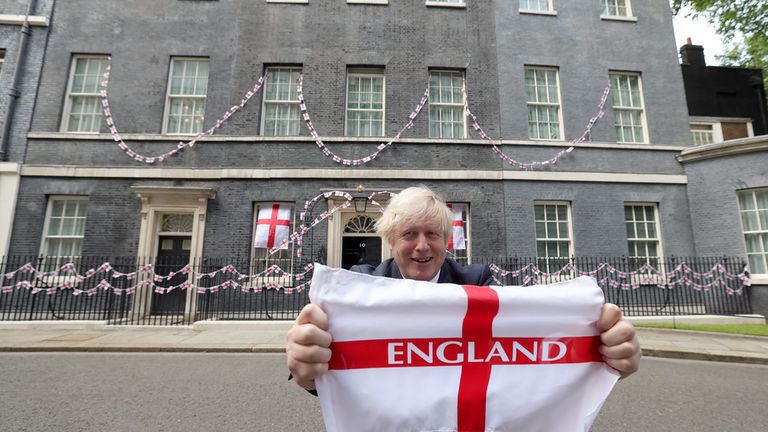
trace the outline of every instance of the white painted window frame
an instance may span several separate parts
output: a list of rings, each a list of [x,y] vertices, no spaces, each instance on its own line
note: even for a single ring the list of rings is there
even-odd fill
[[[690,122],[690,129],[692,141],[694,146],[699,146],[706,145],[718,142],[722,142],[722,128],[718,126],[719,124],[712,123],[698,122]],[[698,142],[697,136],[704,136],[708,134],[710,142]],[[709,131],[702,129],[694,129],[694,126],[699,126],[709,127]]]
[[[267,86],[269,86],[269,78],[268,78],[263,89],[261,111],[260,131],[260,135],[265,136],[284,136],[282,135],[268,135],[265,133],[266,107],[269,104],[289,104],[297,106],[301,105],[298,99],[293,101],[283,100],[267,100]],[[276,69],[293,69],[298,70],[300,75],[303,73],[303,66],[288,66],[274,65],[266,67],[267,74],[269,76],[270,72]],[[300,123],[296,135],[288,135],[291,136],[299,136],[301,133],[301,126]],[[297,121],[301,122],[301,116]]]
[[[602,13],[604,12],[601,8],[600,14],[600,18],[604,20],[626,21],[635,22],[637,21],[637,17],[634,14],[631,4],[631,0],[622,0],[625,1],[627,11],[626,15],[618,15]],[[610,2],[615,4],[621,0],[604,0],[606,3],[606,10],[608,11],[611,9],[607,7],[607,3]]]
[[[384,69],[364,68],[350,68],[347,70],[345,100],[345,111],[344,132],[345,136],[363,137],[360,135],[349,135],[348,124],[350,110],[349,105],[349,82],[350,78],[359,77],[372,77],[376,78],[380,77],[382,80],[382,109],[356,109],[353,111],[358,111],[381,112],[381,135],[371,135],[374,136],[385,136],[386,132],[385,128],[386,122],[386,77]]]
[[[724,140],[722,129],[722,123],[745,123],[747,128],[748,137],[753,137],[754,135],[753,121],[749,118],[733,117],[717,117],[695,116],[690,116],[689,121],[690,125],[707,125],[712,126],[713,139],[713,143],[723,142]]]
[[[466,139],[468,135],[467,126],[467,119],[465,114],[464,116],[464,105],[466,101],[462,99],[461,103],[448,103],[440,102],[438,103],[432,102],[433,98],[431,96],[428,102],[428,136],[432,139]],[[463,133],[461,137],[433,137],[429,132],[431,129],[431,110],[433,105],[437,107],[440,106],[446,106],[456,108],[461,107],[461,114],[463,126]],[[463,80],[466,72],[464,70],[438,69],[431,69],[429,72],[429,79],[431,83],[431,77],[433,73],[459,73]],[[463,95],[462,98],[465,99],[467,95]],[[430,96],[434,93],[430,92]]]
[[[747,235],[764,234],[768,235],[768,226],[764,227],[760,227],[756,230],[747,231],[743,221],[743,214],[746,212],[756,212],[759,210],[748,210],[742,209],[739,197],[737,196],[737,204],[739,212],[739,221],[743,235],[745,256],[749,257],[749,255],[762,255],[763,263],[766,269],[766,273],[753,273],[753,275],[759,275],[759,279],[768,279],[768,250],[759,251],[750,253],[746,239]],[[756,205],[756,193],[768,191],[766,188],[756,188],[737,191],[737,195],[741,195],[749,194],[750,197]],[[755,272],[755,269],[750,266],[750,271]],[[760,223],[760,219],[758,216],[758,223]]]
[[[534,230],[536,255],[537,263],[539,259],[544,259],[547,263],[548,271],[545,269],[540,269],[543,271],[551,272],[559,270],[561,268],[553,268],[549,266],[550,260],[565,259],[569,261],[574,254],[573,220],[572,211],[572,203],[569,201],[547,200],[536,200],[533,202],[534,206]],[[536,231],[536,222],[540,221],[536,219],[535,212],[535,207],[539,205],[546,205],[566,206],[568,221],[568,257],[548,257],[550,256],[540,257],[538,254],[538,245],[540,241],[546,242],[549,241],[554,241],[561,242],[564,240],[560,238],[551,238],[547,237],[543,238],[538,237],[538,233]],[[551,221],[545,219],[543,223],[552,222],[559,223],[559,219]]]
[[[611,102],[614,113],[614,130],[615,128],[617,119],[616,112],[619,111],[640,111],[642,131],[642,141],[619,141],[618,134],[616,137],[617,143],[638,144],[645,144],[649,143],[649,134],[643,88],[642,77],[641,73],[628,71],[610,70],[609,73],[609,79],[612,84],[613,82],[612,75],[618,75],[628,77],[637,77],[638,88],[638,92],[640,99],[640,107],[624,106],[619,106],[613,105],[613,97]],[[610,90],[615,93],[618,89],[614,87]]]
[[[308,4],[310,0],[266,0],[266,3],[283,3],[302,4]]]
[[[175,56],[170,58],[170,62],[169,66],[163,119],[162,130],[162,134],[169,135],[194,135],[204,130],[205,114],[206,107],[203,110],[203,120],[199,131],[187,133],[188,132],[168,132],[168,127],[171,105],[171,100],[176,98],[191,99],[196,99],[203,100],[203,103],[207,106],[207,85],[205,95],[171,95],[173,70],[175,61],[207,61],[209,73],[206,83],[210,83],[210,59],[207,57],[191,57]]]
[[[425,3],[426,6],[437,7],[460,8],[466,8],[466,1],[462,0],[452,1],[454,0],[426,0]]]
[[[544,15],[549,15],[556,16],[557,12],[554,8],[554,0],[547,0],[548,6],[546,10],[533,9],[523,8],[521,5],[522,2],[519,2],[519,13],[523,14]]]
[[[89,197],[81,195],[50,195],[48,199],[40,246],[39,252],[39,256],[43,256],[47,259],[52,259],[69,258],[74,259],[82,256],[82,242],[81,245],[81,255],[73,256],[47,256],[46,254],[49,238],[78,238],[84,241],[85,234],[78,236],[49,236],[48,231],[50,226],[54,202],[61,201],[76,201],[89,202]],[[84,223],[87,224],[88,217],[86,212],[85,220]]]
[[[72,59],[68,76],[66,92],[64,103],[63,113],[60,126],[60,132],[71,134],[98,134],[101,127],[101,123],[103,119],[103,112],[101,112],[101,96],[99,92],[91,93],[73,93],[72,88],[74,81],[74,77],[78,61],[90,59],[95,59],[108,60],[108,55],[90,54],[77,54],[72,56]],[[68,131],[69,120],[71,115],[72,103],[72,98],[77,96],[88,97],[92,97],[98,99],[98,104],[100,120],[98,122],[100,127],[95,131]]]
[[[529,135],[529,139],[537,141],[559,141],[563,140],[564,134],[564,122],[562,106],[562,95],[559,74],[559,70],[557,67],[545,66],[525,66],[524,70],[524,74],[529,71],[544,71],[548,72],[551,71],[555,72],[555,76],[558,99],[558,103],[544,102],[536,102],[526,101],[527,114],[529,107],[534,106],[557,107],[558,117],[558,124],[560,136],[555,139],[547,138],[534,138]]]
[[[347,0],[348,5],[349,4],[363,4],[382,5],[388,5],[388,0]]]
[[[647,263],[649,258],[655,258],[659,264],[655,267],[659,272],[663,273],[664,255],[663,248],[663,244],[661,232],[661,224],[659,218],[659,208],[658,203],[648,202],[625,202],[624,204],[625,214],[627,207],[652,207],[656,233],[656,237],[645,237],[647,238],[637,237],[631,238],[627,237],[628,257],[633,258],[638,258],[640,257],[632,256],[629,250],[629,241],[636,241],[651,242],[655,241],[657,254],[653,257],[645,256]],[[637,224],[636,214],[633,209],[633,218],[632,223]],[[625,223],[630,222],[625,219]]]

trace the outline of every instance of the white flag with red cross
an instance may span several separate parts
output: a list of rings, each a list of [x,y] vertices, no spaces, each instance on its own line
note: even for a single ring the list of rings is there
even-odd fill
[[[462,216],[464,208],[464,204],[457,204],[451,203],[447,205],[453,214],[452,233],[447,248],[449,250],[462,250],[466,249],[464,226],[463,218]]]
[[[315,381],[328,432],[368,431],[541,431],[552,432],[588,430],[618,378],[618,374],[601,360],[599,334],[595,327],[603,302],[603,293],[591,278],[585,277],[546,286],[514,287],[483,287],[394,279],[355,273],[315,264],[309,299],[328,313],[332,355],[327,372]]]
[[[277,246],[280,249],[287,249],[290,230],[291,206],[288,204],[273,203],[260,206],[256,222],[253,246],[255,248],[264,248],[271,249]]]

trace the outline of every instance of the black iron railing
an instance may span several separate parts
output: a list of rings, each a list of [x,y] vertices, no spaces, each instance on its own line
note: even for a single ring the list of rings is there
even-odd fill
[[[524,285],[554,283],[585,275],[593,277],[603,290],[607,302],[618,304],[626,316],[721,315],[751,314],[749,297],[749,275],[745,271],[745,260],[740,257],[681,257],[671,256],[653,260],[637,259],[622,257],[579,257],[563,258],[556,261],[537,258],[521,257],[473,260],[497,266],[496,276],[501,285]]]
[[[248,259],[208,258],[191,262],[185,257],[164,257],[149,259],[91,256],[71,259],[12,256],[0,260],[0,320],[99,320],[118,325],[187,325],[197,320],[293,320],[307,301],[311,266],[288,259],[252,262]],[[593,276],[605,293],[606,300],[620,306],[628,316],[688,315],[730,315],[750,313],[748,276],[744,271],[744,260],[739,257],[670,257],[650,262],[622,257],[574,257],[551,260],[523,257],[476,258],[472,262],[491,264],[499,285],[525,285],[553,283],[584,275]]]

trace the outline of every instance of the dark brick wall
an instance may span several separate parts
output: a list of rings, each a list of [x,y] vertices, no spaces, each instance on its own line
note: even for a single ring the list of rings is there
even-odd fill
[[[662,239],[666,254],[693,255],[692,239],[684,186],[515,181],[505,182],[457,181],[385,181],[366,182],[367,190],[396,190],[422,183],[441,193],[447,201],[469,202],[471,214],[471,236],[474,255],[490,257],[506,255],[535,256],[535,232],[532,203],[537,200],[563,200],[572,202],[575,253],[581,256],[625,255],[627,251],[623,214],[624,201],[659,203]],[[63,179],[52,182],[48,179],[25,177],[22,182],[10,254],[37,254],[40,244],[41,232],[48,195],[89,195],[88,219],[83,252],[90,255],[132,255],[137,250],[140,219],[140,203],[130,186],[201,186],[218,188],[217,197],[209,202],[204,249],[207,256],[240,257],[249,255],[254,203],[268,201],[294,202],[300,212],[305,201],[326,190],[352,189],[360,182],[349,180],[260,180],[182,181]],[[327,226],[324,222],[314,230],[315,248],[326,241]],[[322,200],[315,215],[327,208]]]
[[[516,1],[496,0],[495,24],[497,32],[501,128],[506,139],[526,139],[528,135],[526,120],[527,113],[524,83],[524,65],[558,67],[560,72],[565,138],[569,140],[580,136],[589,118],[595,114],[600,95],[609,81],[609,70],[641,72],[646,116],[651,144],[669,144],[686,145],[690,143],[685,97],[675,46],[670,8],[667,0],[635,1],[631,5],[638,22],[600,20],[600,3],[596,1],[555,1],[556,16],[519,14]],[[609,97],[605,119],[593,130],[592,139],[601,142],[616,142],[616,136],[613,124],[613,114]]]
[[[752,313],[759,314],[764,316],[768,316],[768,285],[754,285],[749,289],[750,295],[750,302],[752,309]]]
[[[22,62],[17,83],[19,94],[13,114],[10,118],[11,126],[7,137],[8,162],[21,162],[24,158],[26,143],[26,133],[30,127],[36,100],[36,92],[41,69],[45,54],[49,29],[45,27],[32,26],[27,41],[26,55]],[[0,25],[0,49],[5,50],[5,56],[0,73],[0,128],[5,128],[3,123],[8,112],[13,75],[18,60],[21,25]],[[4,14],[26,15],[28,0],[4,0],[0,10]],[[33,14],[50,18],[52,11],[54,0],[39,0]]]
[[[323,136],[343,136],[346,67],[353,65],[383,66],[386,72],[386,135],[393,135],[419,100],[427,82],[429,68],[466,68],[471,108],[491,136],[514,140],[527,140],[523,69],[524,65],[559,66],[566,139],[580,135],[608,81],[608,70],[641,71],[651,143],[649,149],[579,148],[550,171],[632,174],[684,174],[671,149],[653,149],[654,145],[688,145],[688,123],[668,4],[663,0],[634,3],[637,23],[600,20],[597,2],[557,2],[557,17],[519,15],[515,1],[472,1],[463,9],[425,7],[422,1],[392,1],[388,6],[350,5],[341,0],[311,1],[308,5],[268,4],[263,1],[224,0],[215,2],[70,0],[57,3],[31,128],[37,134],[59,130],[71,57],[79,53],[109,53],[114,58],[109,100],[120,132],[153,135],[160,133],[171,56],[209,56],[211,68],[206,109],[207,126],[241,98],[269,64],[300,64],[304,67],[307,102],[315,124]],[[371,180],[292,179],[202,181],[25,177],[22,181],[11,253],[38,253],[48,194],[84,194],[90,197],[84,254],[132,255],[137,250],[140,206],[131,185],[211,186],[218,189],[217,198],[209,202],[204,249],[210,256],[240,256],[249,254],[254,201],[296,201],[297,206],[324,190],[351,189],[363,182],[368,190],[405,188],[421,181]],[[535,255],[533,200],[559,199],[573,202],[574,244],[578,255],[619,255],[627,253],[622,211],[624,201],[659,202],[664,246],[666,254],[693,254],[694,246],[684,185],[452,180],[424,182],[452,201],[469,202],[474,255]],[[162,168],[341,168],[322,156],[312,141],[208,141],[163,164]],[[395,144],[364,169],[461,170],[510,170],[486,145],[421,140]],[[107,136],[96,139],[31,138],[25,162],[34,165],[142,167],[124,156]],[[259,134],[261,94],[217,133],[226,136],[254,136]],[[505,145],[504,152],[521,161],[548,159],[562,148],[522,143]],[[354,159],[371,153],[379,142],[340,142],[329,139],[333,151]],[[176,141],[129,141],[140,153],[159,154],[171,150]],[[615,142],[611,109],[591,135],[596,142]],[[426,108],[405,138],[426,138],[429,134]],[[326,242],[323,224],[314,234],[318,244]]]
[[[695,234],[695,250],[698,255],[745,255],[746,250],[739,212],[737,191],[747,189],[768,187],[768,152],[763,151],[700,161],[685,163],[685,171],[689,177],[688,196],[691,208],[692,229]]]
[[[624,202],[643,202],[658,204],[662,244],[665,255],[693,255],[692,235],[688,218],[688,207],[684,185],[648,185],[518,181],[505,183],[504,209],[507,255],[536,256],[534,213],[534,201],[566,201],[571,203],[573,236],[572,241],[575,254],[583,256],[618,256],[629,254],[624,221]]]
[[[467,74],[477,92],[473,98],[479,114],[493,123],[487,126],[494,131],[496,119],[491,114],[497,112],[494,39],[493,31],[479,31],[478,23],[488,23],[492,15],[490,2],[474,2],[466,9],[427,8],[421,2],[392,2],[389,6],[349,5],[342,1],[315,1],[308,4],[267,4],[261,1],[194,2],[135,0],[108,2],[97,0],[70,0],[58,6],[40,91],[41,97],[49,102],[37,109],[33,127],[34,131],[58,131],[68,71],[72,53],[109,53],[114,58],[110,92],[112,111],[123,133],[160,133],[170,56],[209,56],[211,66],[206,112],[207,125],[238,101],[263,72],[266,64],[304,64],[305,93],[317,127],[326,135],[343,135],[343,127],[346,69],[348,65],[384,65],[386,72],[386,133],[391,134],[405,123],[408,114],[418,102],[427,83],[429,67],[467,68]],[[261,96],[257,96],[252,104],[222,130],[221,134],[258,135]],[[414,127],[413,136],[428,136],[426,122]]]

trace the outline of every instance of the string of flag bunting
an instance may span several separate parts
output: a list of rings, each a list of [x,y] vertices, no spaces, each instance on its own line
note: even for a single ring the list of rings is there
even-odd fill
[[[72,290],[72,294],[93,296],[100,290],[110,290],[116,295],[131,295],[144,286],[159,294],[166,294],[178,289],[194,289],[198,294],[214,293],[227,288],[256,293],[266,290],[282,290],[286,294],[301,292],[308,287],[309,272],[313,271],[313,264],[304,265],[302,272],[293,274],[286,272],[277,265],[273,265],[261,272],[253,274],[241,273],[234,265],[226,265],[212,272],[194,272],[189,265],[165,275],[156,274],[153,265],[148,264],[131,273],[123,273],[115,270],[110,263],[106,262],[94,269],[90,269],[83,274],[77,273],[75,264],[69,262],[56,270],[47,272],[38,271],[30,262],[15,270],[1,275],[3,279],[13,280],[20,272],[24,280],[2,287],[0,291],[4,294],[23,289],[30,290],[33,295],[43,291],[50,295],[62,290]],[[580,269],[569,263],[555,272],[545,272],[533,263],[516,270],[505,270],[495,264],[490,265],[496,284],[504,285],[500,278],[511,277],[522,277],[521,285],[526,286],[566,279],[575,275],[597,277],[601,271],[608,274],[597,281],[600,285],[623,290],[636,289],[643,285],[656,285],[664,290],[684,286],[699,291],[708,291],[714,288],[724,288],[728,295],[742,295],[744,286],[751,286],[748,265],[738,274],[731,273],[722,263],[717,263],[708,272],[696,272],[683,262],[668,272],[661,272],[647,263],[636,271],[625,272],[607,263],[600,262],[590,271]],[[110,279],[140,280],[130,287],[118,288],[104,278],[95,286],[89,289],[78,288],[84,281],[102,274],[107,274]],[[168,281],[180,274],[185,275],[191,274],[195,284],[188,281],[169,287],[157,286],[155,282]],[[271,275],[281,276],[296,282],[307,281],[296,286],[286,287],[276,282],[257,280]],[[63,278],[56,286],[45,288],[35,287],[32,279],[57,278]],[[212,279],[220,276],[234,277],[212,286],[201,285],[204,278]],[[732,288],[727,281],[740,281],[739,288]]]
[[[113,139],[126,155],[138,162],[153,164],[164,161],[181,153],[187,148],[192,148],[201,137],[213,135],[228,119],[245,106],[266,82],[268,75],[266,74],[259,78],[253,87],[244,94],[239,104],[234,105],[219,118],[212,127],[199,133],[188,142],[180,141],[174,149],[156,156],[147,156],[139,153],[129,147],[121,137],[111,112],[108,95],[108,88],[112,64],[108,64],[103,75],[100,93],[103,114]],[[324,143],[311,119],[303,91],[303,74],[300,74],[297,81],[297,98],[299,102],[300,113],[311,136],[322,153],[336,163],[346,166],[362,166],[377,158],[381,152],[399,140],[405,131],[412,128],[416,119],[429,99],[430,89],[428,84],[416,108],[409,114],[409,120],[393,137],[379,144],[374,152],[361,158],[350,159],[337,155]],[[476,116],[469,108],[466,79],[462,83],[462,92],[464,100],[464,115],[472,119],[472,127],[482,139],[491,141],[493,152],[512,167],[525,170],[557,164],[561,158],[573,151],[575,145],[586,140],[590,136],[592,128],[605,113],[603,109],[610,91],[610,84],[606,87],[600,100],[598,113],[590,119],[584,132],[580,137],[571,141],[568,148],[560,151],[553,157],[544,161],[520,162],[504,154],[495,141],[481,127]]]
[[[586,128],[580,137],[571,141],[568,148],[560,151],[553,157],[544,161],[520,162],[506,155],[496,143],[483,129],[480,125],[475,115],[469,108],[467,91],[466,90],[466,79],[462,84],[462,91],[464,98],[464,112],[466,116],[472,119],[472,128],[478,133],[481,138],[491,142],[493,152],[512,167],[524,170],[533,169],[550,165],[556,165],[562,157],[572,152],[577,144],[583,142],[591,135],[591,131],[594,126],[605,114],[604,107],[610,92],[611,85],[609,83],[604,90],[598,105],[598,113],[589,120]]]
[[[305,202],[303,210],[299,215],[300,225],[298,229],[289,235],[287,239],[282,239],[279,244],[268,251],[268,257],[278,252],[282,249],[286,249],[288,244],[295,243],[296,247],[296,254],[297,258],[301,258],[303,254],[302,250],[303,238],[310,230],[333,214],[352,205],[354,199],[351,194],[344,191],[330,191],[319,194],[313,198]],[[307,220],[307,216],[312,208],[322,199],[328,199],[332,197],[339,197],[344,199],[344,202],[328,210],[322,212],[311,221]],[[393,196],[394,193],[387,191],[377,191],[372,193],[366,198],[369,203],[377,207],[383,213],[383,208],[382,204],[376,201],[375,197],[381,195]]]
[[[78,273],[74,263],[68,263],[55,270],[46,272],[37,270],[30,262],[13,271],[3,274],[1,279],[13,280],[20,273],[24,280],[0,288],[0,292],[5,294],[21,289],[31,290],[32,295],[44,291],[50,296],[58,291],[71,289],[74,296],[84,293],[89,296],[93,296],[100,290],[110,290],[116,295],[132,295],[140,288],[146,287],[159,294],[165,294],[177,290],[195,289],[200,295],[209,292],[215,293],[221,289],[233,288],[246,292],[260,292],[265,289],[274,290],[282,289],[285,294],[300,292],[308,287],[308,281],[296,286],[285,287],[281,284],[270,281],[259,283],[258,279],[273,275],[296,281],[306,281],[308,273],[313,269],[313,264],[307,264],[301,273],[288,273],[277,265],[273,265],[261,272],[253,274],[240,273],[233,265],[226,265],[215,271],[203,273],[193,272],[190,265],[186,265],[180,269],[164,275],[156,274],[153,264],[144,265],[134,272],[123,273],[116,270],[107,261],[97,268],[89,269],[83,274]],[[106,279],[102,279],[97,285],[89,289],[80,289],[79,286],[88,279],[98,276],[103,275],[114,281],[123,278],[127,281],[141,279],[130,287],[122,288],[116,287]],[[190,275],[196,283],[185,282],[169,287],[159,286],[154,283],[168,281],[179,275]],[[211,279],[222,275],[235,277],[219,284],[211,286],[200,285],[203,278]],[[43,280],[61,278],[55,286],[44,288],[34,287],[33,279]]]
[[[597,281],[603,287],[619,288],[623,290],[637,289],[643,285],[655,285],[663,289],[672,289],[677,286],[685,286],[698,291],[709,291],[714,288],[721,287],[730,295],[742,295],[744,286],[751,286],[751,280],[749,276],[749,267],[747,266],[738,274],[731,273],[722,263],[716,263],[708,272],[696,272],[683,262],[670,271],[662,272],[647,263],[636,270],[628,272],[623,271],[607,263],[600,262],[591,270],[587,271],[576,267],[573,263],[568,263],[560,269],[549,273],[541,270],[536,264],[529,264],[519,269],[513,271],[505,270],[494,264],[490,265],[494,281],[500,285],[504,285],[499,278],[510,276],[514,278],[522,277],[521,284],[525,286],[538,284],[567,279],[574,275],[583,276],[588,275],[596,279],[601,271],[608,274]],[[741,285],[735,289],[727,283],[739,279]]]
[[[409,115],[409,121],[391,138],[387,142],[379,144],[376,151],[364,157],[356,159],[347,159],[337,155],[323,142],[318,133],[311,120],[303,93],[303,73],[298,77],[297,86],[297,91],[300,110],[305,124],[316,144],[325,156],[330,158],[335,162],[345,166],[360,166],[372,161],[384,150],[400,139],[403,133],[414,126],[414,121],[421,111],[429,98],[429,85],[425,90],[423,95],[420,101],[415,108]]]
[[[186,142],[180,141],[174,149],[159,155],[153,156],[148,156],[140,154],[129,147],[124,141],[120,135],[112,115],[108,97],[108,87],[111,70],[111,64],[107,64],[103,78],[100,84],[101,86],[100,94],[103,114],[113,140],[117,143],[118,148],[124,152],[127,156],[138,162],[149,164],[154,164],[158,162],[162,162],[171,157],[175,157],[186,149],[194,147],[198,140],[207,135],[211,136],[233,115],[247,104],[250,100],[260,89],[267,79],[267,74],[259,78],[252,88],[243,95],[239,104],[234,105],[223,114],[221,118],[217,119],[213,126],[207,130],[199,132],[194,138]]]

